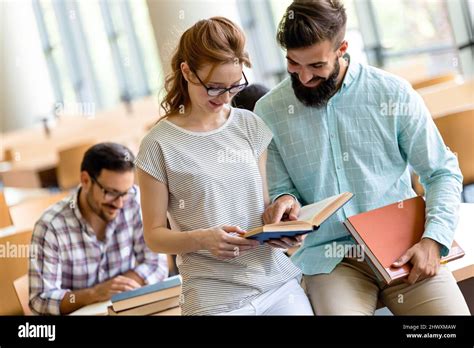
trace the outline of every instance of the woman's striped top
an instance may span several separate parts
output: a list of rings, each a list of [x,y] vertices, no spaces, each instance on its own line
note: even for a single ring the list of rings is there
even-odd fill
[[[143,140],[136,161],[138,167],[168,186],[169,194],[168,212],[181,231],[185,231],[208,228],[223,225],[236,225],[247,230],[261,225],[264,208],[264,200],[262,180],[258,165],[258,158],[264,152],[272,138],[271,132],[261,119],[250,111],[232,108],[226,121],[220,128],[206,132],[195,132],[184,129],[164,119],[153,127]],[[264,292],[282,285],[290,279],[301,276],[300,271],[281,250],[264,244],[232,259],[223,261],[216,258],[209,252],[205,250],[179,255],[177,263],[183,279],[181,306],[183,315],[206,315],[226,312],[239,308]]]

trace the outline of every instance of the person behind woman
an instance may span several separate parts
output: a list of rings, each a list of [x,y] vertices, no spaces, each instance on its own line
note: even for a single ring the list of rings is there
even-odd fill
[[[183,315],[250,314],[313,315],[308,299],[299,284],[301,273],[284,254],[282,249],[242,238],[243,231],[262,225],[262,214],[268,202],[265,174],[266,149],[273,136],[261,119],[250,111],[229,107],[231,97],[248,85],[242,66],[250,67],[249,55],[244,51],[245,39],[243,32],[231,21],[220,16],[200,21],[184,32],[172,61],[172,71],[165,84],[167,93],[162,104],[167,116],[158,122],[143,139],[136,162],[141,193],[145,240],[150,249],[156,252],[178,254],[177,263],[183,280],[181,306]],[[167,229],[167,211],[171,219],[177,229]],[[276,241],[289,244],[294,240]]]
[[[270,92],[268,88],[260,84],[251,84],[244,89],[233,97],[231,104],[233,107],[240,108],[252,111],[254,110],[256,102],[267,93]]]

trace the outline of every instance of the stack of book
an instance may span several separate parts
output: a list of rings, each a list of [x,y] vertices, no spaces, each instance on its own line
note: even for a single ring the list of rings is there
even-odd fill
[[[111,300],[112,305],[108,307],[108,315],[136,315],[140,316],[155,315],[180,315],[179,301],[181,290],[181,277],[178,275],[164,280],[155,284],[148,285],[131,291],[123,292],[113,296]]]

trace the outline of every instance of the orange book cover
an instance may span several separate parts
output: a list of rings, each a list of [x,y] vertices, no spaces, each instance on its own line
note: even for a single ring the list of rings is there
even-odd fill
[[[424,232],[425,218],[425,203],[422,197],[418,196],[413,198],[395,203],[350,217],[343,223],[358,243],[363,246],[365,255],[378,275],[388,283],[400,278],[402,278],[409,274],[411,267],[410,263],[398,268],[390,266],[411,247],[415,244],[420,241]],[[447,262],[463,256],[463,251],[455,241],[448,256],[442,258],[441,262]]]

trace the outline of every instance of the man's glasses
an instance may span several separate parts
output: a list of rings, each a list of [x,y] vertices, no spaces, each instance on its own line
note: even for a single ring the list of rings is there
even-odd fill
[[[206,89],[208,96],[215,97],[219,96],[227,92],[231,94],[236,94],[245,89],[248,85],[249,84],[244,72],[242,71],[243,76],[245,80],[245,83],[237,85],[232,86],[228,88],[219,88],[209,87],[203,83],[203,82],[195,72],[193,71],[194,75],[195,75],[202,86]]]
[[[111,190],[106,189],[103,185],[98,182],[96,178],[91,176],[92,181],[96,183],[101,190],[103,194],[103,198],[105,202],[110,203],[116,200],[121,197],[124,201],[128,200],[130,198],[135,196],[136,195],[136,191],[135,187],[133,187],[127,191],[125,192],[119,192]]]

